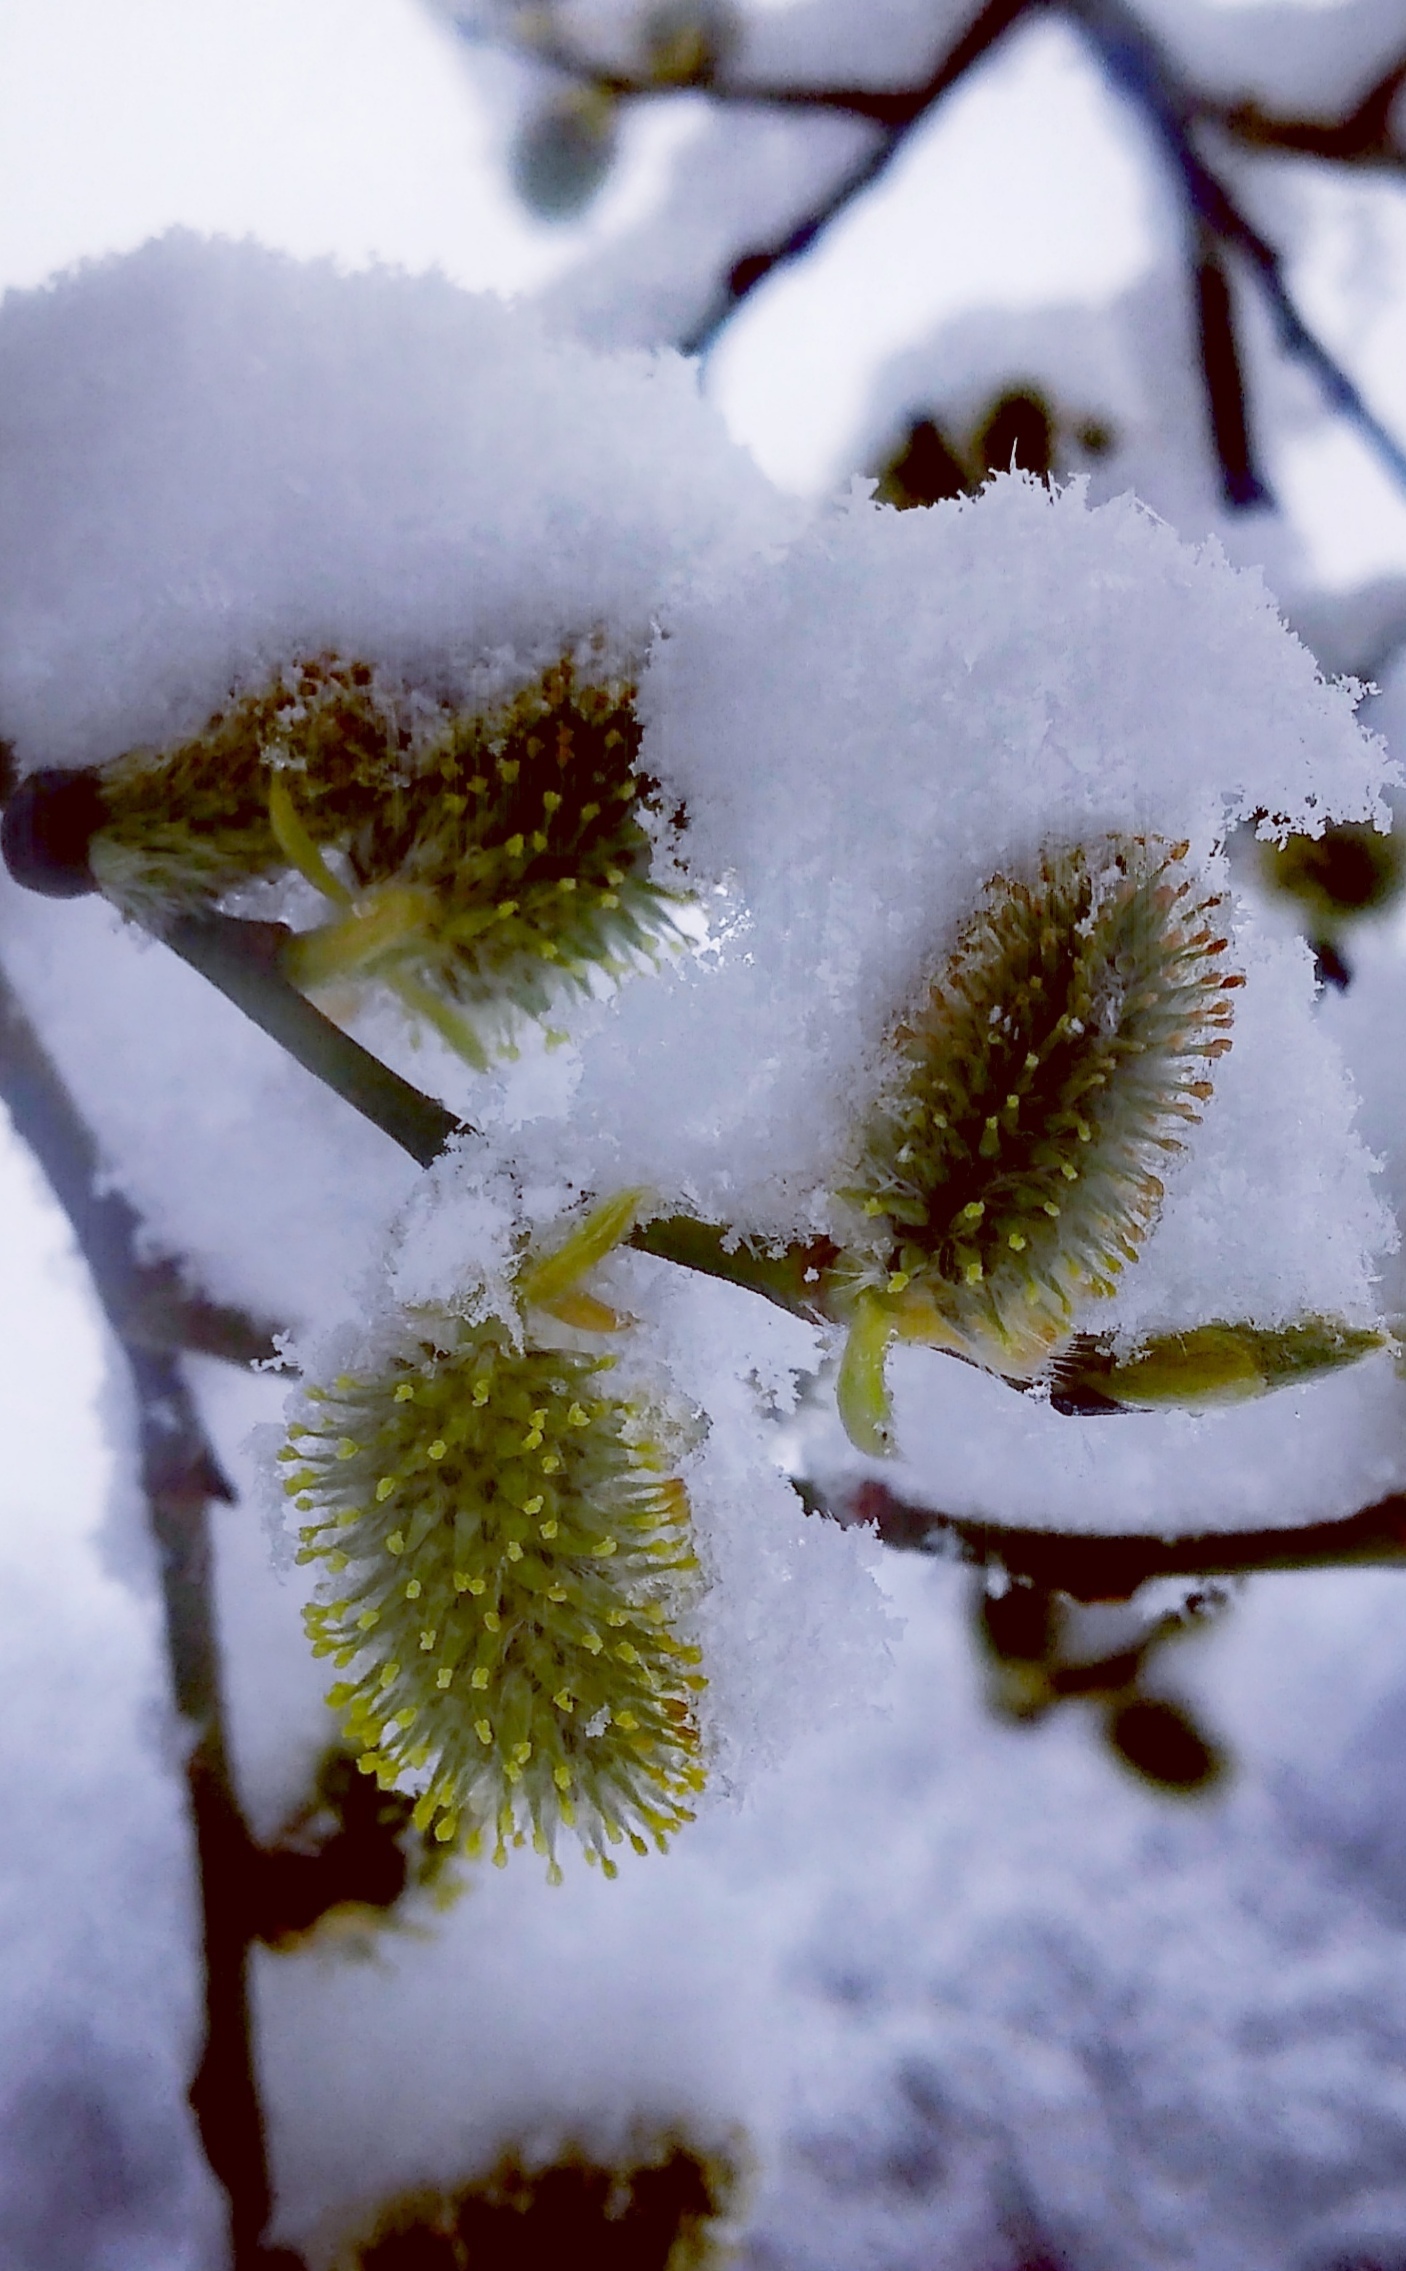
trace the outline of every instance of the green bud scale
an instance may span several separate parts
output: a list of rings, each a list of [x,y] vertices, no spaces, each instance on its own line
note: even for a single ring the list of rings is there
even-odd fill
[[[91,840],[88,862],[101,890],[135,919],[158,931],[174,915],[206,907],[249,882],[297,869],[334,904],[334,919],[294,938],[284,956],[287,975],[306,990],[349,982],[386,984],[476,1064],[507,1043],[515,1016],[542,1018],[566,988],[588,989],[597,973],[618,975],[673,934],[673,896],[650,879],[651,839],[642,818],[634,687],[622,680],[584,681],[568,656],[511,700],[480,711],[457,706],[356,661],[327,657],[292,664],[265,687],[238,697],[194,738],[168,751],[134,750],[100,772],[104,819]]]
[[[1187,847],[1116,836],[1087,846],[1044,851],[1033,880],[995,878],[924,1001],[894,1035],[895,1072],[869,1123],[849,1199],[858,1225],[841,1267],[856,1306],[856,1341],[873,1355],[899,1335],[947,1347],[1013,1379],[1036,1377],[1071,1332],[1080,1303],[1113,1292],[1121,1269],[1136,1259],[1164,1197],[1158,1167],[1175,1151],[1211,1093],[1210,1064],[1230,1047],[1231,991],[1244,981],[1225,969],[1220,899],[1205,895],[1183,866]]]
[[[609,1358],[516,1346],[497,1320],[471,1324],[438,1310],[415,1313],[378,1369],[308,1390],[284,1451],[285,1490],[305,1520],[300,1557],[326,1573],[306,1619],[314,1648],[351,1674],[329,1693],[366,1770],[388,1787],[412,1776],[424,1786],[413,1820],[441,1841],[480,1851],[487,1831],[497,1863],[530,1837],[559,1882],[554,1843],[561,1826],[575,1831],[589,1858],[615,1873],[607,1848],[627,1838],[641,1853],[693,1818],[688,1803],[704,1782],[694,1704],[704,1684],[698,1651],[677,1630],[698,1585],[687,1495],[670,1467],[672,1426],[641,1397],[602,1389]]]

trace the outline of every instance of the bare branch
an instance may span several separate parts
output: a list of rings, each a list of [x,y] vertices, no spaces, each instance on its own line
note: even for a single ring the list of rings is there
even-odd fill
[[[1341,120],[1329,121],[1275,117],[1251,102],[1225,106],[1203,104],[1202,113],[1250,147],[1295,152],[1339,164],[1400,169],[1406,167],[1406,153],[1391,132],[1393,108],[1406,83],[1406,59],[1404,55],[1377,81],[1354,111]]]
[[[190,2096],[210,2166],[228,2193],[235,2266],[295,2265],[297,2259],[261,2243],[272,2200],[249,2028],[246,1981],[248,1933],[242,1920],[243,1874],[250,1843],[233,1789],[224,1740],[211,1570],[210,1506],[233,1495],[201,1427],[192,1396],[170,1345],[152,1344],[157,1326],[215,1354],[265,1350],[267,1335],[238,1313],[182,1295],[173,1264],[150,1265],[140,1259],[140,1221],[122,1196],[100,1187],[97,1146],[8,983],[0,974],[0,1095],[68,1217],[101,1305],[129,1363],[138,1412],[142,1479],[159,1560],[174,1701],[193,1738],[186,1768],[199,1867],[206,1975],[206,2039]]]
[[[809,1508],[847,1524],[873,1523],[882,1541],[895,1548],[943,1554],[1088,1602],[1126,1600],[1150,1579],[1230,1577],[1265,1571],[1406,1565],[1406,1496],[1394,1495],[1342,1518],[1297,1527],[1199,1532],[1171,1535],[1065,1533],[1055,1529],[1021,1527],[950,1514],[905,1501],[880,1482],[867,1479],[836,1499],[808,1483],[799,1486]]]

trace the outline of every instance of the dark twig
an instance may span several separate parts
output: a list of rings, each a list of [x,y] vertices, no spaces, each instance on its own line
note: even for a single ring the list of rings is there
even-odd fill
[[[1126,1600],[1151,1578],[1237,1576],[1274,1570],[1406,1565],[1406,1496],[1394,1495],[1342,1518],[1307,1525],[1248,1531],[1194,1532],[1171,1536],[1071,1534],[1052,1529],[1027,1528],[949,1514],[904,1501],[881,1482],[866,1480],[847,1493],[827,1494],[806,1483],[800,1488],[809,1508],[848,1523],[872,1523],[883,1541],[894,1548],[946,1555],[1085,1602]]]
[[[735,262],[711,309],[680,345],[686,354],[706,354],[741,302],[775,269],[803,257],[825,230],[887,170],[916,125],[1029,10],[1029,0],[988,0],[973,22],[919,86],[892,95],[859,97],[852,91],[826,99],[818,90],[796,90],[796,100],[808,107],[839,109],[870,118],[881,130],[873,148],[826,192],[823,198],[777,243],[751,251]]]
[[[1377,81],[1352,113],[1337,122],[1273,117],[1251,102],[1225,107],[1202,103],[1200,112],[1251,147],[1299,153],[1339,164],[1400,169],[1406,165],[1406,153],[1391,132],[1392,112],[1406,82],[1406,59],[1404,55]]]
[[[1250,106],[1218,104],[1187,85],[1142,22],[1121,0],[1065,0],[1059,11],[1080,25],[1113,81],[1155,130],[1178,176],[1190,217],[1202,360],[1210,423],[1227,503],[1236,509],[1272,501],[1256,464],[1234,331],[1231,291],[1218,248],[1232,248],[1245,257],[1274,317],[1282,350],[1309,368],[1331,408],[1359,430],[1396,482],[1406,489],[1406,448],[1372,411],[1353,379],[1305,321],[1285,281],[1281,257],[1249,221],[1191,142],[1194,127],[1213,124],[1249,146],[1300,151],[1344,163],[1406,165],[1391,135],[1392,108],[1406,81],[1406,57],[1390,68],[1347,119],[1333,123],[1271,118]],[[891,90],[822,85],[782,87],[726,74],[702,83],[718,103],[836,113],[866,119],[880,129],[873,148],[845,171],[781,239],[738,257],[709,310],[680,344],[684,352],[706,355],[743,301],[776,269],[803,257],[846,209],[881,177],[916,126],[1017,22],[1051,11],[1053,0],[991,0],[919,84]],[[563,39],[557,27],[539,25],[516,45],[550,67],[620,99],[671,91],[666,83],[599,65]],[[468,36],[489,37],[481,27],[462,27]]]
[[[228,2193],[235,2266],[290,2264],[297,2260],[261,2245],[272,2200],[249,2030],[246,1983],[248,1937],[239,1919],[241,1870],[249,1842],[232,1785],[223,1737],[218,1650],[211,1584],[210,1505],[233,1496],[200,1425],[192,1398],[170,1345],[152,1345],[153,1321],[218,1354],[264,1352],[265,1336],[235,1313],[181,1296],[171,1265],[148,1265],[140,1259],[140,1223],[125,1199],[100,1187],[97,1147],[7,981],[0,975],[0,1095],[67,1214],[105,1314],[128,1359],[137,1405],[142,1478],[159,1558],[174,1701],[192,1739],[186,1766],[199,1866],[205,1951],[207,2032],[191,2098],[210,2165]]]

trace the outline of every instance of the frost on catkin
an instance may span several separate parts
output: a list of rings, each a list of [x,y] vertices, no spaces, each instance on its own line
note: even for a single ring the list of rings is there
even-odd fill
[[[690,1801],[703,1782],[695,1704],[704,1683],[698,1650],[679,1635],[698,1583],[687,1494],[673,1472],[677,1427],[642,1395],[605,1386],[608,1358],[556,1350],[518,1349],[497,1320],[473,1324],[440,1311],[415,1314],[380,1367],[308,1391],[282,1457],[292,1468],[284,1487],[304,1517],[302,1557],[325,1572],[307,1621],[315,1649],[351,1674],[330,1691],[367,1770],[388,1785],[407,1775],[423,1783],[415,1824],[477,1853],[487,1831],[496,1862],[529,1837],[559,1879],[554,1847],[560,1826],[576,1832],[589,1858],[615,1873],[605,1848],[627,1839],[642,1853],[691,1819]]]
[[[950,1347],[1011,1378],[1035,1377],[1068,1335],[1082,1303],[1110,1293],[1153,1227],[1164,1192],[1159,1171],[1211,1094],[1210,1066],[1230,1045],[1231,991],[1244,981],[1225,969],[1220,899],[1206,894],[1182,865],[1187,847],[1113,836],[1087,846],[1045,850],[1033,880],[994,878],[927,996],[893,1036],[894,1076],[871,1119],[849,1199],[862,1226],[844,1263],[856,1303],[856,1336],[881,1342],[899,1335]]]
[[[582,676],[587,665],[567,655],[510,700],[474,711],[352,659],[329,656],[296,662],[213,717],[201,734],[168,751],[131,751],[102,769],[105,818],[88,855],[100,888],[130,915],[158,931],[174,915],[207,907],[250,881],[297,869],[334,905],[333,919],[294,939],[284,958],[289,977],[306,989],[348,982],[386,984],[475,1063],[506,1042],[514,1017],[542,1018],[565,989],[587,990],[598,972],[617,976],[672,935],[672,896],[650,878],[651,838],[640,816],[639,725],[628,680]]]

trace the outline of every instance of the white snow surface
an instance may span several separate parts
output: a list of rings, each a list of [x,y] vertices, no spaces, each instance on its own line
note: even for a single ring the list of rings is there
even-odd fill
[[[1256,578],[1187,545],[1141,507],[1003,476],[975,499],[899,515],[863,493],[804,523],[728,442],[676,357],[601,357],[438,280],[358,274],[179,235],[6,302],[1,322],[0,719],[27,763],[90,758],[195,724],[227,684],[324,645],[468,683],[485,668],[502,684],[593,631],[644,670],[645,764],[687,813],[682,856],[711,928],[707,943],[574,1016],[575,1042],[479,1083],[373,1011],[362,1030],[484,1131],[457,1180],[451,1165],[414,1202],[440,1278],[483,1276],[472,1188],[507,1173],[539,1227],[586,1194],[633,1186],[749,1235],[786,1238],[827,1228],[865,1101],[883,1076],[886,1033],[941,961],[985,882],[1043,847],[1121,830],[1189,844],[1196,867],[1220,885],[1225,831],[1263,814],[1276,829],[1380,815],[1385,752],[1356,726],[1351,688],[1324,684]],[[409,1234],[416,1171],[191,976],[94,905],[44,904],[7,891],[3,915],[16,978],[157,1246],[184,1255],[208,1289],[311,1336],[334,1329]],[[1332,1045],[1314,1024],[1311,968],[1299,944],[1233,911],[1233,956],[1248,978],[1217,1093],[1171,1181],[1164,1222],[1104,1322],[1144,1331],[1237,1316],[1279,1322],[1309,1309],[1371,1318],[1374,1267],[1393,1241]],[[1003,1396],[968,1428],[967,1477],[985,1476],[993,1515],[1049,1497],[1041,1416]],[[777,1324],[756,1301],[737,1304],[736,1344],[691,1394],[722,1407],[760,1478],[775,1464],[726,1384],[765,1365]],[[1079,1452],[1080,1526],[1126,1526],[1124,1454]],[[1224,1477],[1224,1521],[1257,1518],[1268,1483],[1249,1457]],[[1135,1519],[1158,1527],[1187,1497],[1174,1460]],[[1343,1468],[1347,1491],[1387,1456],[1367,1428]]]
[[[668,353],[604,359],[541,330],[531,315],[428,277],[359,273],[175,232],[127,258],[91,263],[40,291],[8,295],[0,318],[4,555],[0,578],[0,709],[23,764],[89,762],[197,727],[235,679],[302,652],[372,648],[388,664],[433,658],[437,671],[554,657],[603,626],[621,654],[638,653],[655,613],[680,585],[778,535],[793,518],[699,400],[693,371]]]

